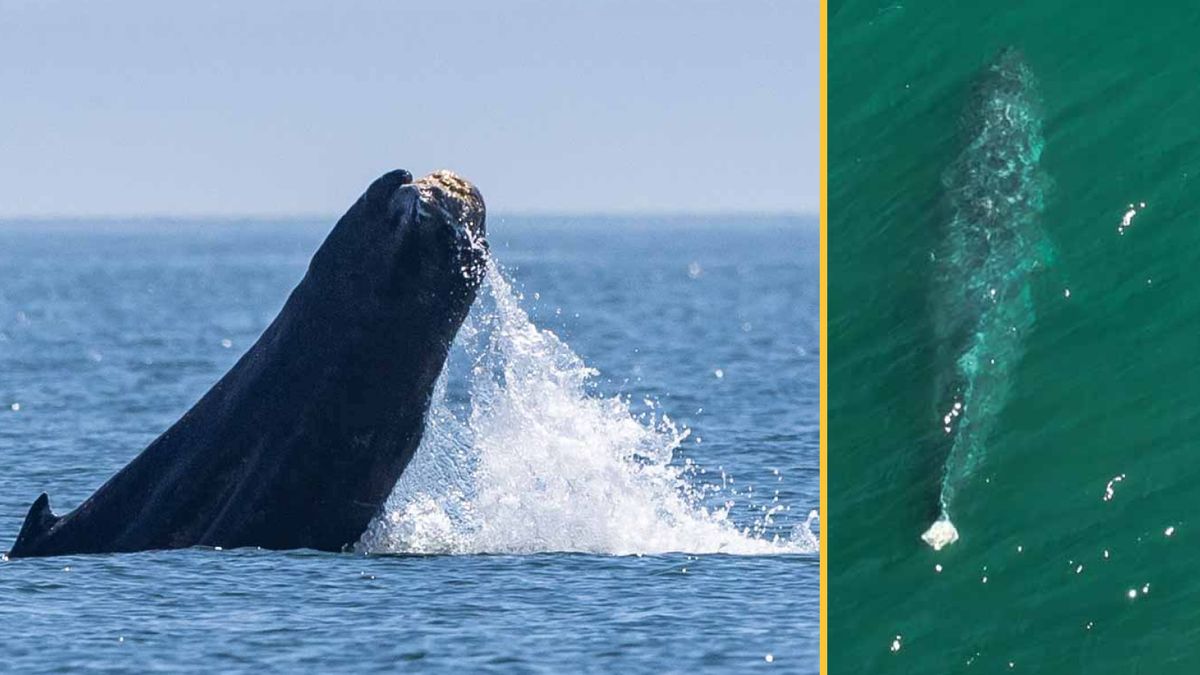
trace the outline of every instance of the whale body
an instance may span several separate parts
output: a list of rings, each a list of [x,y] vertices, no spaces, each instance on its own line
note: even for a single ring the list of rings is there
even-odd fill
[[[13,557],[168,549],[195,546],[295,548],[341,551],[353,546],[381,508],[420,443],[431,395],[452,341],[473,302],[486,265],[485,208],[479,190],[451,172],[438,172],[415,181],[409,171],[397,170],[378,178],[341,218],[315,254],[304,277],[270,326],[240,360],[186,414],[72,512],[56,517],[44,493],[34,502],[8,556]]]
[[[1013,374],[1024,351],[1024,339],[1034,325],[1035,309],[1030,287],[1031,274],[1050,263],[1051,251],[1039,224],[1047,181],[1039,165],[1044,143],[1033,75],[1019,52],[1011,48],[1002,51],[977,80],[961,122],[962,145],[959,154],[942,176],[948,209],[941,249],[935,256],[935,280],[932,300],[938,363],[939,424],[950,445],[942,480],[938,518],[921,537],[936,550],[957,541],[958,531],[950,517],[961,489],[985,456],[986,445],[1011,388]]]

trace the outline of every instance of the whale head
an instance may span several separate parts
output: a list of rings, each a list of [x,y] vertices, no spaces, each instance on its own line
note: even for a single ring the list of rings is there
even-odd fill
[[[486,270],[485,207],[481,194],[470,182],[447,170],[415,179],[408,171],[396,170],[377,178],[338,222],[314,256],[305,277],[263,341],[277,345],[291,364],[300,353],[306,360],[293,379],[308,379],[309,399],[302,405],[312,412],[304,423],[322,432],[314,460],[301,455],[297,467],[321,463],[321,495],[294,495],[294,510],[319,509],[323,531],[314,535],[318,548],[335,549],[344,544],[346,533],[360,534],[382,506],[420,442],[432,392],[456,334],[469,313]]]
[[[451,276],[459,278],[472,289],[478,286],[485,271],[487,248],[485,233],[486,206],[478,189],[460,176],[448,170],[439,170],[397,190],[390,205],[394,212],[393,216],[403,223],[411,223],[426,246],[431,246],[433,250],[427,250],[434,270],[439,274],[447,273]]]
[[[234,367],[182,418],[75,511],[60,517],[52,513],[45,493],[32,506],[11,553],[14,557],[79,552],[129,551],[199,545],[228,547],[303,548],[336,551],[352,546],[379,511],[419,445],[433,391],[452,342],[474,300],[487,263],[484,199],[468,181],[444,170],[417,180],[407,171],[392,171],[376,180],[335,225],[275,320]]]
[[[485,271],[488,247],[486,241],[486,208],[481,193],[474,185],[451,171],[441,170],[415,180],[410,172],[398,169],[378,177],[342,218],[314,256],[307,275],[336,314],[351,312],[358,317],[370,316],[387,317],[399,311],[410,321],[426,321],[429,316],[445,316],[456,330],[474,298]],[[434,321],[429,327],[439,329],[442,321]]]

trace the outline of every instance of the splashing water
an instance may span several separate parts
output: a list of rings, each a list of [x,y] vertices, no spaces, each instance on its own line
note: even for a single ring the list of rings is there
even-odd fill
[[[381,516],[374,520],[358,546],[364,552],[433,554],[571,552],[625,555],[673,552],[750,554],[805,553],[818,550],[815,511],[788,539],[763,535],[776,511],[767,512],[754,527],[739,529],[728,516],[733,503],[707,510],[701,503],[713,488],[696,488],[687,480],[695,464],[672,465],[673,451],[686,436],[666,415],[637,418],[631,412],[628,399],[590,395],[587,384],[596,374],[562,340],[532,323],[500,267],[491,260],[475,306],[458,334],[449,360],[434,393],[421,446],[397,484]]]

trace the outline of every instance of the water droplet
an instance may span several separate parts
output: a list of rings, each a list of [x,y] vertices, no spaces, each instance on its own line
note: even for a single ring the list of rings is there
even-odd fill
[[[1125,479],[1126,474],[1121,474],[1113,477],[1107,484],[1104,492],[1103,501],[1111,501],[1115,495],[1115,485]]]
[[[1129,203],[1127,209],[1123,215],[1120,223],[1117,229],[1119,234],[1123,235],[1125,231],[1132,227],[1134,217],[1138,214],[1138,209],[1143,209],[1147,206],[1145,202],[1138,202],[1136,206],[1134,203]]]
[[[502,271],[489,264],[480,297],[451,354],[470,380],[470,418],[463,417],[457,404],[436,393],[428,412],[429,422],[420,449],[391,494],[384,518],[378,518],[362,541],[363,549],[376,552],[465,553],[588,549],[629,553],[656,553],[666,551],[765,551],[809,549],[810,533],[804,524],[775,543],[761,526],[766,514],[747,498],[737,497],[736,512],[751,508],[758,521],[745,531],[733,523],[733,499],[707,516],[678,496],[682,468],[671,463],[674,450],[687,437],[686,449],[700,450],[700,437],[677,428],[660,415],[657,420],[639,416],[644,410],[628,392],[600,401],[588,389],[595,374],[560,337],[531,321]],[[699,475],[697,494],[717,505],[732,495],[730,478],[709,481],[722,471],[715,466],[709,475],[703,467],[686,469]],[[626,503],[654,504],[662,518],[630,518],[613,528],[574,528],[579,522],[605,522]],[[468,460],[503,469],[496,472],[466,472],[447,477],[440,467],[465,455]],[[480,522],[506,524],[494,531],[476,526]],[[634,469],[626,459],[634,449],[640,460]],[[713,377],[724,377],[723,369],[709,365]],[[564,520],[563,503],[571,504],[570,517]],[[624,480],[635,469],[638,480]],[[720,520],[718,529],[707,525]]]

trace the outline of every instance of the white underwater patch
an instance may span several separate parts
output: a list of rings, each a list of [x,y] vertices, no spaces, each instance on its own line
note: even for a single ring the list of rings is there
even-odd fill
[[[397,484],[383,512],[365,533],[358,548],[367,552],[438,554],[572,552],[621,555],[675,552],[750,554],[809,553],[818,550],[815,512],[788,537],[762,537],[777,510],[767,511],[754,528],[738,528],[729,517],[729,505],[711,510],[701,505],[706,493],[688,480],[696,465],[673,463],[674,450],[687,435],[666,414],[640,418],[631,413],[628,398],[599,396],[587,390],[594,373],[555,333],[534,326],[498,265],[491,261],[474,307],[456,339],[449,362],[435,390],[421,447]]]
[[[943,517],[935,521],[920,537],[936,551],[957,541],[959,537],[957,529],[949,519]]]

